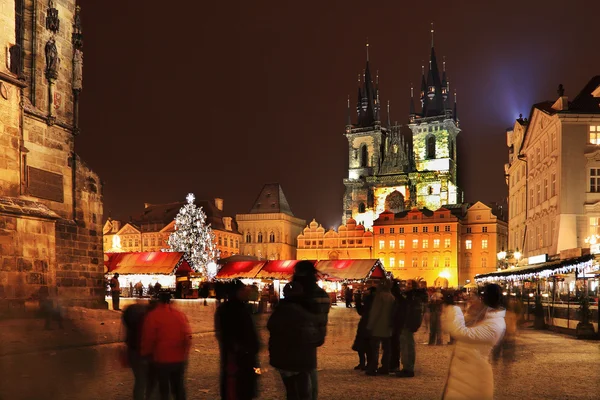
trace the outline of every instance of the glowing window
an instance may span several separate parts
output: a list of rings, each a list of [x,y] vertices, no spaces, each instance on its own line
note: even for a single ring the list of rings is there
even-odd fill
[[[434,239],[433,242],[433,248],[439,248],[440,246],[440,239]]]
[[[450,238],[446,238],[444,241],[444,248],[450,248],[451,246],[451,240]]]
[[[427,268],[428,265],[427,258],[423,258],[422,263],[422,268]]]
[[[595,193],[600,192],[600,168],[594,168],[590,169],[590,192]]]
[[[472,249],[472,240],[466,240],[465,243],[465,248],[468,250]]]
[[[416,268],[417,266],[418,268],[418,259],[417,257],[413,257],[412,260],[412,266]]]
[[[428,243],[429,243],[428,239],[424,239],[422,243],[423,244],[423,248],[428,248]]]
[[[400,268],[404,268],[405,265],[404,260],[399,260],[399,266]]]
[[[390,249],[394,249],[395,247],[395,240],[390,240],[389,243],[389,247]]]
[[[592,144],[596,145],[600,145],[600,126],[597,126],[593,125],[589,127],[589,142]]]
[[[447,257],[444,260],[444,266],[446,267],[450,267],[450,259],[451,258]]]
[[[487,249],[488,247],[488,240],[486,239],[482,239],[482,249]]]
[[[395,267],[395,259],[394,257],[390,257],[389,260],[389,267]]]
[[[400,249],[404,249],[405,247],[405,240],[399,240],[399,247]]]
[[[413,239],[412,244],[413,249],[419,248],[418,247],[418,239]]]
[[[385,242],[384,240],[380,240],[379,243],[379,249],[384,249],[385,247]]]
[[[433,260],[433,266],[434,268],[438,268],[439,266],[439,259],[438,257],[434,257]]]

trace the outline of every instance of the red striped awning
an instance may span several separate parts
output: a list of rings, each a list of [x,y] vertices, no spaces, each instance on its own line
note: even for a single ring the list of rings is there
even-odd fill
[[[121,275],[143,274],[156,275],[163,275],[182,274],[189,273],[193,271],[190,265],[184,258],[184,253],[176,252],[134,252],[132,253],[114,253],[110,254],[105,264],[109,273],[118,273]]]
[[[273,260],[266,263],[258,273],[256,277],[258,279],[290,280],[291,280],[293,275],[295,266],[301,260]],[[314,265],[317,261],[311,261]]]
[[[260,270],[264,265],[267,261],[236,261],[225,264],[218,272],[215,279],[254,279]]]
[[[378,259],[368,259],[364,260],[360,259],[358,260],[331,260],[319,261],[316,266],[319,273],[323,275],[323,279],[328,280],[352,280],[357,281],[371,278],[374,279],[380,279],[385,277],[385,271],[381,263]]]

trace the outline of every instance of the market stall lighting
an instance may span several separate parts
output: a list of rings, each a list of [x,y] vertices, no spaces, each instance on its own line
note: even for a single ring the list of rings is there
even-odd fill
[[[497,256],[498,260],[500,261],[506,258],[507,252],[503,250],[499,252],[498,251]]]
[[[529,297],[532,297],[530,298],[534,297],[534,294],[533,293],[529,293]]]
[[[572,264],[560,264],[548,266],[535,272],[517,271],[510,274],[501,274],[493,273],[482,275],[477,275],[474,280],[479,283],[483,283],[503,281],[520,281],[533,279],[546,278],[559,274],[567,274],[577,271],[578,274],[582,274],[593,271],[598,270],[600,265],[595,263],[591,259],[584,261],[576,262]]]
[[[517,249],[514,253],[513,255],[516,260],[519,261],[521,259],[522,255],[522,253]]]

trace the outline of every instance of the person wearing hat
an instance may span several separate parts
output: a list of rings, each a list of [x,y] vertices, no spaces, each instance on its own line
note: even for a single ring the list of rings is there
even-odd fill
[[[113,310],[118,311],[120,311],[120,284],[118,279],[120,274],[116,273],[115,273],[113,277],[110,281],[111,294],[112,296]]]
[[[310,312],[315,315],[315,324],[321,339],[316,343],[316,347],[320,347],[324,343],[327,332],[328,315],[331,304],[330,296],[321,288],[317,285],[317,270],[312,262],[305,260],[297,263],[294,270],[292,281],[300,284],[303,289],[302,298],[300,301],[306,308]],[[316,400],[318,396],[318,388],[317,369],[313,368],[310,373],[312,395],[312,399]]]
[[[160,291],[158,295],[158,303],[154,309],[147,314],[142,327],[141,356],[149,359],[151,363],[151,368],[158,382],[161,399],[169,399],[169,393],[173,394],[176,400],[182,400],[186,398],[184,382],[184,377],[191,344],[191,329],[185,314],[170,305],[171,295],[169,291]]]

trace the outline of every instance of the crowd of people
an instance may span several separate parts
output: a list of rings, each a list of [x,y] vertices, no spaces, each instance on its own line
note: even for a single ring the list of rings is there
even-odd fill
[[[363,291],[344,292],[347,307],[352,307],[352,299],[360,318],[352,349],[358,353],[359,362],[354,369],[363,371],[368,376],[393,374],[401,379],[415,377],[416,348],[414,335],[423,325],[429,334],[429,346],[443,345],[443,335],[448,334],[455,345],[444,390],[444,399],[493,399],[493,376],[489,356],[493,354],[494,359],[514,357],[514,334],[518,320],[514,308],[503,302],[501,289],[496,285],[486,285],[482,295],[465,298],[464,292],[445,292],[420,288],[415,280],[397,281],[382,280],[375,286],[366,287]],[[292,280],[283,288],[283,298],[275,305],[267,323],[269,362],[277,371],[285,388],[288,400],[318,399],[317,349],[325,342],[331,297],[317,284],[317,272],[312,262],[298,262]],[[135,376],[134,399],[145,399],[158,388],[161,400],[173,395],[174,399],[185,399],[184,375],[191,342],[191,331],[185,315],[170,305],[170,292],[160,292],[157,301],[129,306],[122,315],[127,332],[127,361]],[[253,319],[253,304],[260,296],[256,287],[235,281],[223,286],[225,301],[219,302],[214,316],[215,330],[220,352],[220,395],[223,400],[248,400],[258,397],[258,382],[261,372],[259,361],[260,340]],[[458,300],[466,300],[465,311],[454,303]]]

